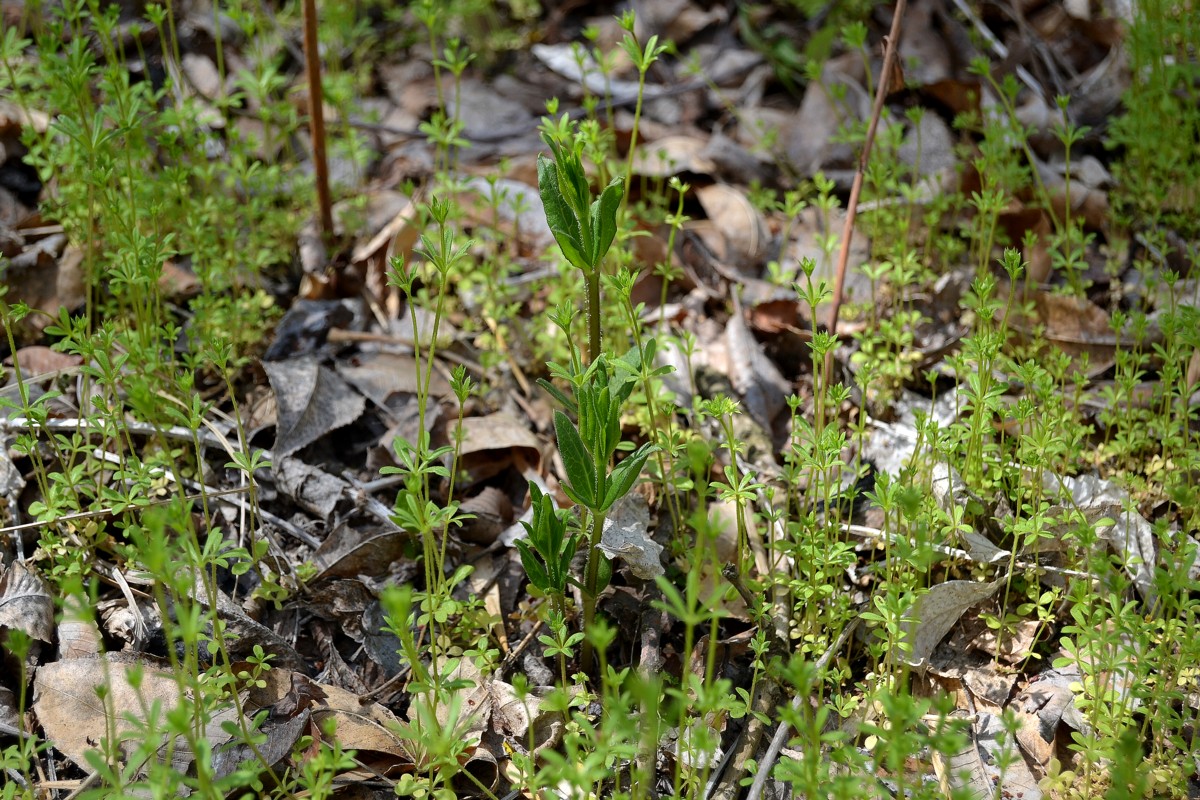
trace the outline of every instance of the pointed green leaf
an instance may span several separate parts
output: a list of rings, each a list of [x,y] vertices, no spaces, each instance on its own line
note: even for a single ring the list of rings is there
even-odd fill
[[[559,179],[559,166],[554,162],[539,154],[537,164],[539,190],[547,222],[555,239],[567,260],[577,268],[585,271],[589,269],[580,222],[561,190]]]
[[[557,588],[551,585],[551,581],[542,565],[534,555],[527,542],[518,539],[515,543],[518,548],[522,563],[531,584],[544,592]]]
[[[619,499],[629,492],[637,478],[640,474],[649,455],[658,448],[646,442],[616,466],[608,477],[607,486],[600,512],[607,511]]]
[[[600,198],[592,203],[590,211],[593,240],[592,245],[593,249],[590,254],[592,266],[598,265],[607,253],[615,236],[617,228],[616,219],[617,212],[624,195],[623,188],[623,180],[616,176],[603,191]]]
[[[578,417],[578,406],[574,399],[568,396],[557,387],[547,380],[543,378],[539,378],[536,382],[540,385],[553,397],[557,400],[569,411]]]
[[[564,490],[569,490],[568,495],[576,502],[591,508],[595,506],[596,471],[594,462],[577,430],[566,415],[560,411],[555,411],[555,428],[559,449],[570,486],[564,486]]]

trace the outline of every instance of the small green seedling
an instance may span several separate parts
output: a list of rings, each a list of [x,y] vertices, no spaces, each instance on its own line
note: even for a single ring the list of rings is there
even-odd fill
[[[567,536],[568,522],[566,513],[556,509],[550,495],[542,493],[537,484],[530,482],[529,486],[533,515],[532,522],[522,524],[527,531],[528,539],[515,541],[527,576],[534,588],[558,601],[565,595],[570,575],[570,563],[578,547],[579,534]]]

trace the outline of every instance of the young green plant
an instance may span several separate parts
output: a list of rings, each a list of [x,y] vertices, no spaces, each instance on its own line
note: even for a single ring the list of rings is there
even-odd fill
[[[623,179],[615,176],[595,201],[582,162],[583,140],[571,134],[565,115],[554,130],[543,130],[543,138],[553,151],[553,161],[539,154],[537,165],[539,188],[548,224],[565,258],[584,274],[587,292],[589,332],[589,362],[599,357],[601,346],[600,268],[617,232],[616,214],[623,197]]]

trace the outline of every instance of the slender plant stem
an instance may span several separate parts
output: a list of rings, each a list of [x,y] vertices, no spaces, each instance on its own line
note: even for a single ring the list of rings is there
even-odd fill
[[[309,94],[309,105],[310,127],[318,204],[318,218],[323,239],[327,244],[332,240],[334,232],[327,160],[320,59],[317,30],[317,13],[315,0],[304,0],[303,9],[304,32],[303,45]]]
[[[896,0],[890,32],[886,40],[885,54],[866,135],[853,181],[847,207],[837,266],[829,325],[830,332],[836,334],[838,316],[842,300],[845,277],[858,202],[876,131],[883,107],[890,88],[889,79],[895,62],[901,30],[901,22],[907,0]],[[826,353],[826,374],[831,374],[832,350]]]
[[[599,265],[596,265],[591,274],[585,274],[585,279],[587,286],[588,302],[589,343],[588,358],[589,363],[599,356],[602,344]]]
[[[591,516],[592,520],[583,595],[583,629],[585,633],[592,628],[597,599],[597,588],[601,555],[599,549],[605,518],[605,513],[592,511]],[[594,666],[595,656],[592,641],[585,636],[581,651],[581,667],[585,673],[591,674]]]

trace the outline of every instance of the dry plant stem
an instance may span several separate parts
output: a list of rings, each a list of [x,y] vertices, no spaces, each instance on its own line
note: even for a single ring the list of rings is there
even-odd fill
[[[836,335],[838,319],[858,202],[875,135],[886,97],[890,88],[888,78],[892,73],[897,54],[902,18],[907,0],[896,0],[890,32],[886,40],[885,53],[868,128],[858,163],[846,209],[846,215],[837,265],[829,323],[830,333]],[[825,364],[826,375],[831,375],[832,359],[832,349],[826,353]]]
[[[310,131],[318,201],[318,216],[323,239],[327,244],[332,241],[334,232],[326,150],[325,126],[323,116],[323,96],[321,80],[320,54],[318,45],[316,0],[304,0],[303,9],[304,35],[303,41],[309,97]]]

